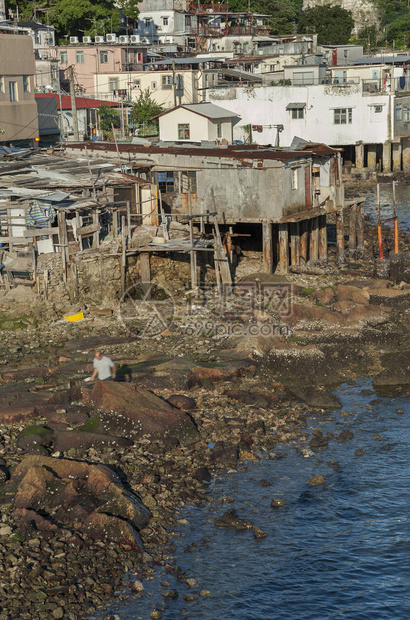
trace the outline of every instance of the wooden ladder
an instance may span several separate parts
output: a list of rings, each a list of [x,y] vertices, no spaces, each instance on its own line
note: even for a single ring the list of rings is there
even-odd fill
[[[232,277],[230,261],[227,253],[222,241],[218,223],[215,215],[213,218],[214,230],[213,234],[214,238],[214,256],[216,276],[218,284],[218,287],[226,285],[232,286]]]

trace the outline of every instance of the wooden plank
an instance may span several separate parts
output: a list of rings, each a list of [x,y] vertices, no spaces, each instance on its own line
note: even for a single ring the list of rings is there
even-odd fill
[[[290,225],[291,239],[291,266],[300,266],[300,223],[293,223]]]
[[[100,230],[100,225],[98,222],[85,226],[83,226],[77,229],[77,235],[81,237],[88,236],[95,234],[96,232]]]
[[[28,229],[23,232],[24,237],[27,238],[43,236],[56,235],[60,234],[59,233],[58,227],[53,227],[55,228],[48,227],[50,228],[42,228]]]
[[[305,220],[299,223],[300,229],[300,264],[306,264],[308,257],[308,245],[309,235],[308,224],[308,220]]]
[[[222,243],[219,227],[216,217],[214,217],[214,228],[215,250],[215,258],[218,264],[220,276],[223,284],[232,285],[232,280],[231,269],[229,259]]]
[[[26,238],[22,237],[10,237],[6,236],[8,237],[0,237],[0,243],[5,244],[14,244],[18,245],[31,246],[33,243],[33,239]]]
[[[313,218],[310,222],[310,234],[309,257],[310,261],[314,260],[318,260],[319,256],[319,229],[318,218]]]

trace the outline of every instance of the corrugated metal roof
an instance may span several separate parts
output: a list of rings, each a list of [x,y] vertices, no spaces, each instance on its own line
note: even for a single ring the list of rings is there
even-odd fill
[[[294,103],[290,103],[286,106],[286,110],[295,109],[301,109],[307,106],[305,102],[296,102]]]
[[[205,103],[191,104],[184,104],[180,106],[190,111],[201,115],[211,119],[229,118],[238,117],[239,115],[219,106],[209,102],[203,102]]]
[[[410,62],[410,55],[391,55],[389,56],[387,55],[371,57],[364,57],[353,60],[352,65],[364,65],[387,64],[393,64],[393,62],[398,65],[404,62],[405,63]]]

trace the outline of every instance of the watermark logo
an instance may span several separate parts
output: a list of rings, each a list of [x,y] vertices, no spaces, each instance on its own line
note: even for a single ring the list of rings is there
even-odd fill
[[[232,286],[207,286],[175,296],[164,286],[154,282],[146,283],[138,281],[129,288],[121,299],[119,317],[124,327],[131,335],[143,338],[152,338],[170,330],[189,337],[224,337],[259,336],[268,337],[278,334],[287,335],[287,328],[284,322],[292,313],[292,285],[288,283],[263,283],[256,281],[245,282]]]

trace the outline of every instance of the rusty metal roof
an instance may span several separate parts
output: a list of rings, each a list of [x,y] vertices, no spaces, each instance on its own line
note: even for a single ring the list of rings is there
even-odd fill
[[[199,157],[204,157],[227,158],[238,160],[275,160],[284,162],[289,160],[307,157],[313,154],[319,154],[318,152],[313,153],[312,147],[306,149],[297,151],[283,150],[260,146],[252,145],[241,145],[222,147],[209,148],[181,146],[154,146],[156,145],[145,146],[129,144],[120,144],[116,145],[111,143],[70,143],[65,145],[66,149],[76,149],[80,150],[87,146],[87,149],[93,150],[114,152],[118,149],[120,153],[151,154],[189,155]],[[323,154],[333,154],[335,150],[320,144],[329,151],[321,153]]]

